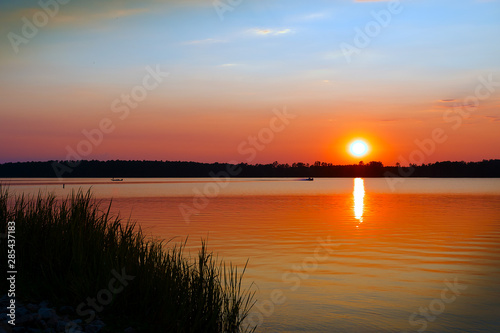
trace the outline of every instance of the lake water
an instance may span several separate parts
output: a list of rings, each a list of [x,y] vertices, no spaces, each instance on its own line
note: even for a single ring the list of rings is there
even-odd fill
[[[108,202],[113,197],[113,211],[137,221],[149,235],[181,243],[189,235],[187,250],[194,255],[202,239],[208,240],[209,248],[225,260],[243,267],[248,258],[248,266],[245,276],[246,283],[255,282],[253,288],[259,301],[248,320],[260,324],[257,332],[418,332],[500,332],[500,179],[405,179],[400,182],[378,178],[328,178],[305,181],[294,179],[234,179],[229,181],[209,179],[126,179],[122,182],[112,182],[107,179],[75,179],[62,181],[50,179],[24,179],[0,180],[9,185],[12,193],[36,193],[40,190],[52,192],[59,196],[67,195],[74,189],[91,187],[96,197]]]

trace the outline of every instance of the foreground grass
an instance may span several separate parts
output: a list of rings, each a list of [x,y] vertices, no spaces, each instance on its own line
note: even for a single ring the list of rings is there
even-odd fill
[[[102,211],[102,204],[95,200],[89,192],[78,191],[62,201],[57,201],[54,195],[22,196],[11,197],[6,189],[0,187],[0,233],[6,233],[7,221],[15,221],[17,284],[16,297],[28,300],[38,300],[47,299],[56,304],[67,304],[81,310],[76,312],[84,322],[91,319],[88,297],[103,301],[102,310],[94,312],[112,322],[121,323],[126,327],[134,324],[144,331],[159,332],[232,332],[254,331],[254,327],[243,330],[242,323],[252,307],[254,294],[241,288],[243,272],[239,273],[235,267],[220,262],[202,246],[197,258],[187,258],[183,253],[183,245],[166,248],[164,243],[148,239],[135,224],[110,215],[108,206]],[[124,284],[114,279],[114,286],[109,283],[115,276],[113,272],[121,274],[125,271],[128,278]],[[7,253],[6,238],[0,238],[2,253]],[[1,267],[6,270],[6,260],[2,260]],[[105,299],[108,294],[113,294],[112,300]]]

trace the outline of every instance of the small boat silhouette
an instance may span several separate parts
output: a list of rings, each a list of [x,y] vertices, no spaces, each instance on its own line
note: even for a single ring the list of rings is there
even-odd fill
[[[113,178],[110,180],[115,181],[123,181],[123,179]]]
[[[307,178],[301,179],[299,180],[308,181],[312,181],[315,179],[313,177],[309,177]]]

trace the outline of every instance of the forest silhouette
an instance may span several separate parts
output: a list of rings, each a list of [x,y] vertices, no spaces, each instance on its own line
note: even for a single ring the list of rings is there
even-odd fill
[[[11,162],[0,164],[0,178],[53,178],[57,177],[70,178],[109,178],[116,177],[120,178],[143,177],[231,177],[450,177],[493,178],[500,177],[500,160],[494,159],[476,162],[449,161],[418,165],[414,164],[407,166],[384,166],[381,162],[375,161],[350,165],[338,165],[317,161],[312,164],[305,163],[281,164],[276,162],[269,164],[249,164],[207,163],[178,161],[118,160],[100,161],[96,160],[70,161],[18,162]]]

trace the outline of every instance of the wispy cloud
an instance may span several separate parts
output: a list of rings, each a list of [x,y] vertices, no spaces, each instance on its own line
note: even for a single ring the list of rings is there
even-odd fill
[[[477,107],[476,105],[472,104],[466,104],[462,101],[464,100],[454,99],[442,99],[435,101],[433,105],[428,109],[425,111],[432,112],[443,112],[443,110],[453,109],[454,110],[459,110],[467,107],[468,108]]]
[[[322,19],[328,16],[326,13],[325,13],[319,12],[321,13],[314,13],[307,15],[302,18],[305,20],[315,20]]]
[[[500,116],[485,116],[483,117],[487,119],[491,122],[500,122]]]
[[[293,32],[292,30],[288,28],[282,29],[269,29],[253,28],[255,29],[250,29],[249,32],[255,35],[266,36],[266,35],[271,36],[275,36],[288,34]]]
[[[443,108],[452,108],[461,106],[461,104],[459,100],[455,99],[442,99],[437,101],[436,102],[437,106]]]
[[[291,21],[296,22],[301,22],[314,21],[324,19],[330,16],[330,13],[326,12],[315,12],[317,13],[312,13],[299,16],[295,16],[291,18]]]
[[[283,29],[285,30],[280,30],[275,33],[276,34],[287,34],[292,32],[292,30],[290,29]]]
[[[256,34],[265,35],[269,34],[273,31],[269,29],[254,29],[254,31]]]

